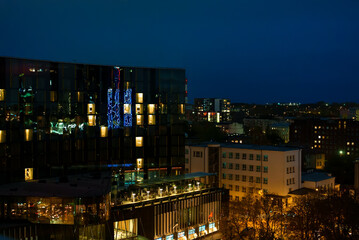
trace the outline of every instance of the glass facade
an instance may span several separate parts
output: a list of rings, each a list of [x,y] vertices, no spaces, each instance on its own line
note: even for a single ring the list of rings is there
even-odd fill
[[[184,172],[184,114],[178,107],[185,103],[185,71],[181,69],[157,69],[91,65],[38,61],[8,58],[0,58],[0,182],[24,180],[24,169],[33,168],[33,179],[55,176],[66,172],[87,170],[93,167],[125,164],[130,171],[137,168],[136,159],[140,158],[144,161],[140,170],[145,179],[157,176],[165,176]],[[138,138],[142,138],[142,146],[137,148]],[[179,166],[182,170],[178,171]]]

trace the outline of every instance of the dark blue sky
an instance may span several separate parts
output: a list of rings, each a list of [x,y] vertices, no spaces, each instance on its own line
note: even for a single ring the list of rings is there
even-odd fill
[[[358,93],[359,83],[359,1],[355,0],[281,0],[276,1],[262,0],[235,0],[231,1],[209,0],[100,0],[50,0],[44,1],[30,0],[0,0],[0,55],[5,56],[72,62],[132,66],[167,67],[178,67],[186,69],[189,85],[189,98],[200,97],[223,97],[231,98],[233,102],[265,103],[270,102],[314,102],[323,100],[328,102],[359,101]]]

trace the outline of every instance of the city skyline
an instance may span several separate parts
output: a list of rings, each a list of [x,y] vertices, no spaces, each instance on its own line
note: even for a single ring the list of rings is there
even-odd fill
[[[359,63],[356,57],[359,52],[357,44],[359,37],[359,18],[356,13],[359,8],[359,3],[354,1],[321,1],[317,2],[285,1],[230,1],[220,5],[217,1],[183,1],[179,2],[147,1],[106,1],[99,4],[95,1],[87,1],[85,6],[80,2],[56,2],[36,1],[31,3],[24,1],[10,2],[1,2],[1,28],[5,37],[1,39],[0,55],[14,57],[56,61],[112,65],[185,68],[188,81],[189,101],[202,97],[230,98],[234,102],[264,103],[281,102],[297,102],[306,103],[322,101],[329,102],[359,102],[354,90],[359,87],[357,70]]]

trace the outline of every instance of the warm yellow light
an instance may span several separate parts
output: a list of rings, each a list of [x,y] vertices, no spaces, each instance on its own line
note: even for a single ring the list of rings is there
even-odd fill
[[[6,130],[0,130],[0,143],[5,143],[6,141]]]
[[[124,104],[124,114],[131,114],[131,104]]]
[[[0,89],[0,101],[5,101],[5,96],[6,90],[4,89]]]
[[[137,168],[143,168],[143,158],[137,158]]]
[[[33,135],[33,129],[25,129],[25,141],[32,141]]]
[[[136,137],[136,147],[142,147],[143,145],[143,137]]]
[[[96,115],[88,115],[88,125],[91,126],[96,126]]]
[[[139,103],[143,103],[143,93],[137,93],[136,96],[136,102]]]
[[[143,115],[137,115],[136,118],[136,124],[139,125],[143,125],[143,117],[144,119]]]
[[[77,102],[83,102],[83,93],[81,92],[77,92]]]
[[[136,114],[143,114],[143,105],[141,104],[136,104]]]
[[[94,103],[90,103],[88,104],[87,113],[90,114],[95,114],[95,104]]]
[[[148,104],[148,114],[154,114],[155,112],[155,104]]]
[[[148,115],[148,124],[151,125],[155,125],[156,123],[155,115]]]
[[[28,181],[33,180],[33,168],[25,168],[25,181]]]
[[[53,102],[57,101],[57,92],[55,91],[50,91],[50,102]]]
[[[185,114],[185,105],[184,104],[180,104],[180,114]]]
[[[100,135],[103,139],[104,138],[108,137],[108,127],[104,126],[101,126],[100,131]]]

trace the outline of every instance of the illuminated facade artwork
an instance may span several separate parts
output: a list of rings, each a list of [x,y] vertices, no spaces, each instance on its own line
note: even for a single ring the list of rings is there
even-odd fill
[[[120,128],[120,122],[121,124],[120,115],[120,90],[118,89],[115,90],[114,98],[114,102],[113,99],[113,91],[112,89],[108,89],[107,95],[108,97],[108,110],[107,114],[108,120],[108,127],[109,129],[113,129]]]
[[[95,104],[93,103],[89,103],[87,106],[87,114],[96,114],[95,111]]]
[[[127,127],[131,127],[132,125],[132,114],[131,110],[132,98],[132,89],[127,89],[124,93],[124,126]]]
[[[33,180],[33,168],[25,168],[25,181],[28,181]]]

